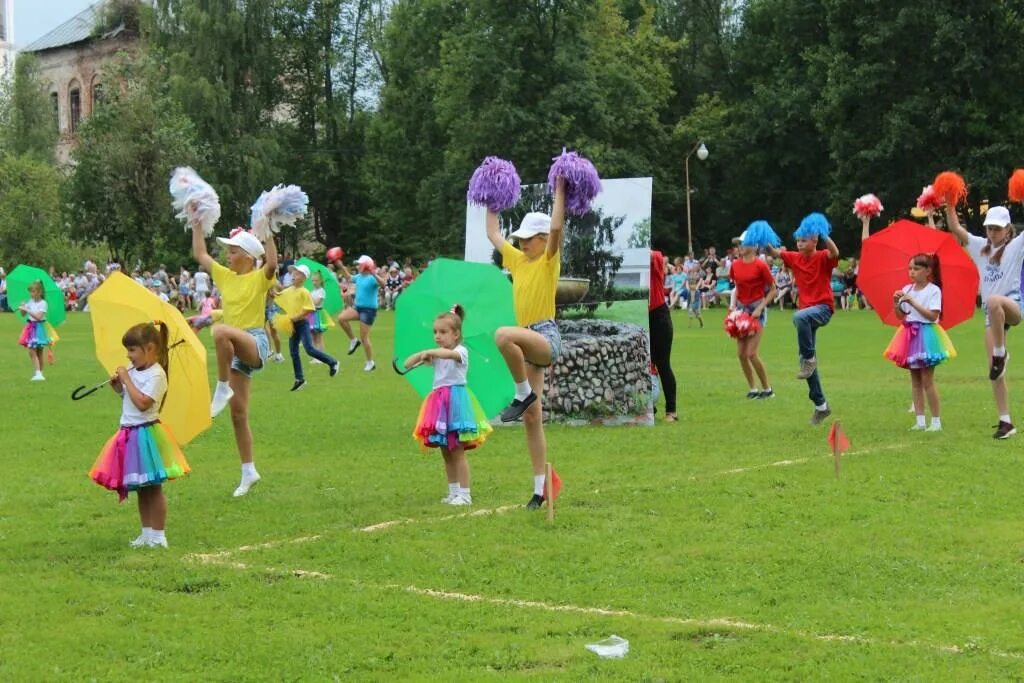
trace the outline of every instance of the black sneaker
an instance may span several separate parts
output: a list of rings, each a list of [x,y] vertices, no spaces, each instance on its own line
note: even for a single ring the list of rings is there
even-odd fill
[[[527,510],[533,510],[540,509],[545,502],[545,497],[535,494],[534,494],[524,508]]]
[[[822,410],[815,409],[810,419],[810,424],[813,426],[817,426],[828,417],[833,413],[830,408],[826,407],[826,409]]]
[[[524,400],[513,399],[512,403],[501,412],[500,416],[501,422],[512,422],[520,418],[531,405],[537,400],[536,393],[532,392]]]
[[[761,392],[755,389],[751,389],[746,395],[746,399],[759,399]]]
[[[339,370],[339,363],[335,361],[335,363],[329,366],[329,377],[333,377],[337,375]]]
[[[989,377],[990,381],[996,381],[1004,375],[1006,370],[1006,365],[1009,356],[1008,352],[1002,356],[992,356]]]
[[[306,383],[304,379],[302,380],[296,380],[293,385],[290,391],[294,392],[302,389]]]
[[[1006,439],[1015,434],[1016,434],[1016,430],[1013,424],[1005,421],[1000,421],[996,427],[996,430],[992,438],[999,439]]]
[[[759,391],[758,399],[767,399],[774,398],[775,394],[772,388],[769,388],[760,392]]]

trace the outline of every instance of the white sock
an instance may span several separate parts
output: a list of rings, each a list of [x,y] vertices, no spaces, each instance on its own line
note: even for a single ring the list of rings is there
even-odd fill
[[[820,405],[815,406],[816,410],[820,411],[824,411],[828,409],[827,402],[825,402]]]
[[[216,386],[215,391],[223,392],[229,390],[230,386],[228,381],[218,381]]]
[[[916,417],[916,422],[917,426],[921,427],[925,427],[926,423],[925,415],[919,413]]]
[[[460,492],[460,487],[458,482],[449,482],[448,487],[449,495],[456,495]]]
[[[999,418],[1000,421],[1013,424],[1009,414],[1005,414],[1007,415],[1000,415]]]
[[[471,496],[470,489],[469,487],[463,487],[459,486],[457,490],[457,494],[469,497]]]
[[[933,427],[940,428],[941,426],[941,421],[940,417],[934,416],[931,419],[931,426]]]
[[[151,527],[147,527],[143,526],[141,530],[141,535],[144,540],[148,540],[148,539],[152,538],[153,532],[154,531]]]
[[[527,379],[523,381],[515,383],[515,398],[521,401],[528,397],[532,390]]]
[[[241,463],[241,469],[243,477],[253,477],[257,475],[257,471],[253,462],[247,463]]]
[[[150,539],[154,541],[159,541],[166,542],[165,531],[164,529],[159,530],[153,529],[151,532]]]
[[[1002,346],[998,347],[993,347],[993,356],[1001,357],[1006,355],[1006,346]]]
[[[545,486],[545,475],[541,474],[542,475],[534,475],[534,494],[540,496],[544,496]]]

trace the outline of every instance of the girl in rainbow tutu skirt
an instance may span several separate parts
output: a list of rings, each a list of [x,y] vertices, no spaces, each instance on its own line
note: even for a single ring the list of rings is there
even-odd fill
[[[425,448],[441,448],[450,492],[441,502],[457,506],[470,505],[472,501],[470,490],[470,471],[465,452],[483,443],[492,428],[476,398],[466,385],[468,369],[468,351],[462,343],[461,329],[465,313],[461,305],[456,304],[451,310],[438,315],[433,324],[433,335],[438,347],[413,354],[405,361],[405,367],[411,367],[424,363],[432,364],[434,371],[433,389],[424,400],[412,435]]]
[[[34,367],[34,373],[30,381],[41,381],[45,380],[42,370],[44,349],[48,349],[59,340],[55,330],[46,320],[48,306],[44,296],[44,289],[41,281],[37,280],[29,286],[30,299],[19,306],[18,310],[26,316],[27,320],[19,339],[19,344],[27,348]],[[50,355],[50,363],[54,362],[51,350]]]
[[[322,352],[325,351],[323,335],[334,323],[330,316],[323,307],[326,295],[323,278],[319,271],[312,271],[311,276],[312,289],[311,294],[315,310],[307,316],[311,334],[313,346]],[[320,361],[313,359],[312,363],[319,363]]]
[[[908,369],[911,376],[913,403],[917,420],[911,431],[941,431],[939,396],[934,383],[934,367],[957,354],[945,331],[939,323],[942,307],[942,296],[938,257],[933,254],[920,253],[911,258],[909,265],[911,283],[894,293],[894,304],[896,315],[903,322],[883,354],[900,367]],[[925,398],[932,415],[931,422],[926,428],[924,409]]]
[[[118,493],[120,502],[125,499],[129,491],[137,491],[138,505],[142,529],[140,535],[130,543],[131,547],[167,547],[165,532],[167,504],[161,485],[165,481],[177,478],[189,473],[190,467],[170,431],[160,422],[159,412],[167,391],[168,331],[164,322],[136,324],[124,333],[122,340],[132,367],[118,367],[110,382],[113,390],[123,397],[120,429],[105,445],[90,472],[90,477],[98,484]]]

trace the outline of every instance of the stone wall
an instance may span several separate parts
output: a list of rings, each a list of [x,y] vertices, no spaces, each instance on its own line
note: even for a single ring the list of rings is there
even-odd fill
[[[581,420],[588,421],[647,415],[652,388],[649,370],[649,344],[648,331],[639,325],[601,320],[558,320],[558,326],[563,340],[562,357],[546,372],[546,393],[544,403],[544,421],[563,422]]]

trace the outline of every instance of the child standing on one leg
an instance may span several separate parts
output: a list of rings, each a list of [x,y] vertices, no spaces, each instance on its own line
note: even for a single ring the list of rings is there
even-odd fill
[[[249,402],[252,376],[264,366],[270,346],[264,326],[267,292],[276,285],[277,251],[273,238],[267,240],[265,245],[250,232],[240,228],[233,230],[228,238],[217,238],[227,249],[227,267],[216,262],[208,253],[201,223],[193,222],[192,253],[200,265],[207,268],[222,297],[223,322],[213,326],[212,333],[216,352],[218,381],[211,402],[211,416],[216,417],[229,405],[242,471],[240,483],[233,493],[235,497],[244,496],[261,478],[254,465],[252,432],[249,423]],[[259,258],[265,258],[261,268],[257,262]]]
[[[90,477],[101,486],[117,491],[122,502],[130,491],[136,491],[141,527],[141,534],[130,543],[131,547],[168,547],[165,533],[167,504],[161,483],[189,474],[190,467],[169,430],[160,422],[159,413],[167,392],[168,332],[166,325],[161,323],[140,323],[128,329],[121,338],[132,367],[118,367],[111,381],[111,388],[123,398],[119,431],[107,442],[90,471]]]
[[[796,328],[800,363],[797,378],[807,380],[810,401],[815,405],[809,424],[818,425],[831,414],[819,377],[816,353],[816,334],[818,329],[828,324],[834,312],[834,298],[831,286],[831,273],[838,263],[839,249],[829,236],[831,228],[825,216],[819,213],[813,213],[805,217],[794,235],[797,241],[797,251],[766,247],[767,251],[774,257],[780,257],[792,273],[799,293],[799,310],[794,314],[793,323]],[[817,250],[819,239],[824,239],[825,249]]]
[[[19,306],[18,310],[28,318],[19,339],[19,344],[26,347],[34,368],[34,373],[30,381],[45,381],[42,370],[43,364],[43,352],[53,344],[52,329],[47,325],[46,320],[48,306],[44,296],[44,288],[41,281],[37,280],[28,285],[30,299]]]
[[[339,262],[338,265],[346,278],[351,278],[355,289],[354,307],[345,307],[338,316],[338,323],[350,340],[347,352],[350,356],[362,344],[366,358],[364,372],[370,372],[376,369],[370,337],[370,332],[375,321],[378,310],[378,289],[386,283],[384,278],[377,274],[374,262],[368,255],[361,255],[357,261],[359,272],[353,277],[344,265]],[[349,321],[359,319],[360,328],[358,340],[354,335]]]
[[[330,378],[336,376],[339,368],[338,362],[331,356],[321,351],[314,346],[311,338],[309,318],[315,309],[311,293],[303,286],[311,271],[306,265],[289,266],[292,277],[291,285],[280,292],[276,298],[276,303],[290,319],[293,328],[289,341],[289,347],[294,373],[294,383],[290,391],[298,391],[304,386],[305,382],[299,350],[300,343],[310,357],[328,365]]]
[[[462,306],[456,304],[452,309],[437,316],[433,326],[434,341],[439,347],[412,354],[404,363],[407,368],[423,363],[433,364],[434,373],[433,387],[422,405],[413,434],[423,447],[438,447],[442,452],[448,484],[448,494],[441,502],[456,506],[472,504],[469,464],[464,452],[482,444],[492,429],[484,413],[466,384],[469,365],[468,351],[462,343],[461,333],[465,312]]]
[[[544,369],[556,361],[561,354],[561,338],[555,322],[555,294],[559,277],[565,205],[565,179],[558,175],[555,182],[554,199],[551,216],[534,212],[525,215],[519,228],[510,236],[518,241],[518,249],[504,239],[500,230],[498,215],[488,209],[486,221],[488,240],[501,254],[504,267],[510,271],[513,281],[513,304],[518,327],[501,327],[496,331],[495,341],[506,362],[515,382],[515,399],[501,414],[502,422],[508,422],[523,418],[534,478],[533,496],[526,505],[527,509],[539,509],[544,501],[545,470],[547,454],[540,397],[544,391]]]
[[[957,354],[942,327],[938,323],[942,308],[941,280],[937,255],[920,253],[911,258],[909,265],[910,284],[895,292],[893,296],[896,315],[903,323],[885,351],[885,356],[901,367],[910,370],[913,402],[917,420],[911,431],[941,431],[939,396],[934,383],[934,367]],[[930,426],[926,427],[925,404],[926,398],[932,417]]]
[[[742,237],[732,240],[737,246],[739,257],[731,262],[729,278],[736,284],[730,299],[730,311],[737,310],[744,311],[760,322],[760,329],[752,335],[737,338],[737,355],[748,386],[747,399],[766,399],[774,397],[774,392],[768,379],[766,370],[758,353],[759,347],[767,321],[768,310],[776,294],[775,281],[767,264],[757,256],[757,247],[742,244]],[[760,391],[755,383],[755,372],[760,385]]]

